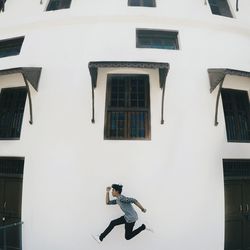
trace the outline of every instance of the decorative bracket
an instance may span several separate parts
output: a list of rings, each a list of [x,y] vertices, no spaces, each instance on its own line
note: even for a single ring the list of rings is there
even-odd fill
[[[29,82],[37,92],[38,90],[38,86],[40,78],[42,68],[30,67],[21,67],[19,68],[15,68],[0,70],[0,76],[3,75],[9,75],[18,73],[22,74],[27,91],[28,95],[29,103],[30,115],[30,119],[29,123],[32,124],[33,124],[33,119],[32,102],[30,90],[29,86]]]
[[[90,72],[92,84],[92,117],[91,122],[95,124],[95,114],[94,116],[95,111],[94,102],[94,89],[96,88],[97,84],[98,69],[101,68],[141,68],[154,69],[158,69],[159,71],[160,87],[162,89],[162,93],[161,114],[161,124],[164,124],[164,106],[165,86],[166,78],[170,67],[168,63],[151,62],[123,61],[96,61],[92,62],[89,62],[88,66]]]

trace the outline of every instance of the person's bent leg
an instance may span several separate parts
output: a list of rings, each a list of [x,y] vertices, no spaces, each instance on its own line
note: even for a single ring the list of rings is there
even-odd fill
[[[124,216],[123,216],[119,218],[111,221],[109,225],[105,230],[99,237],[99,238],[101,241],[111,232],[114,227],[118,225],[125,224],[126,221],[125,220]]]
[[[146,226],[143,224],[138,228],[133,231],[133,229],[135,222],[131,223],[127,223],[126,221],[125,226],[125,239],[128,240],[132,239],[134,237],[142,231],[145,230]]]

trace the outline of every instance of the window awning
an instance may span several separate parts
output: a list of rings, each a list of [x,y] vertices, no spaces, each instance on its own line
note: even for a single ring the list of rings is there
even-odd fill
[[[13,68],[0,70],[0,76],[6,75],[17,74],[19,73],[22,74],[27,90],[29,100],[30,114],[30,124],[33,124],[33,120],[32,103],[30,91],[28,82],[29,83],[30,83],[35,90],[38,91],[38,87],[41,73],[42,68],[40,67],[21,67],[17,68]]]
[[[246,77],[250,78],[250,72],[246,71],[237,70],[233,69],[223,68],[210,68],[208,70],[210,85],[210,92],[211,94],[218,85],[219,85],[219,88],[216,101],[215,120],[215,126],[219,125],[218,124],[218,111],[219,99],[225,76],[228,75],[233,75],[242,77]]]
[[[96,122],[95,121],[94,114],[94,90],[97,86],[98,69],[101,68],[140,68],[151,69],[155,69],[159,70],[159,85],[162,90],[162,97],[161,118],[161,124],[163,124],[164,123],[163,114],[164,101],[165,85],[167,75],[170,67],[169,63],[155,62],[148,62],[126,61],[93,61],[88,63],[88,65],[91,77],[92,85],[92,123]]]

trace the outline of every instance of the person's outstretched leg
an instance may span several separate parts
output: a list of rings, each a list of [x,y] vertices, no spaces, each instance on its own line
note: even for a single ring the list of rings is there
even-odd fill
[[[105,230],[99,237],[99,238],[101,241],[111,232],[114,227],[118,225],[125,224],[126,222],[124,216],[121,217],[115,220],[112,220],[109,225]]]
[[[143,224],[138,228],[133,231],[133,229],[135,222],[131,223],[125,223],[125,239],[128,240],[132,239],[134,237],[142,231],[146,229],[146,226]]]

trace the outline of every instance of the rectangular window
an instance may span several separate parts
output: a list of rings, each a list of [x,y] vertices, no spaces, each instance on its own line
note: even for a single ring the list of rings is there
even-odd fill
[[[246,177],[250,179],[250,160],[248,159],[223,159],[224,178],[226,179],[231,178],[236,178],[245,179]]]
[[[233,17],[229,6],[227,0],[208,0],[211,10],[213,14],[218,15],[229,17]]]
[[[4,12],[5,6],[5,4],[6,0],[0,0],[0,13],[1,11]]]
[[[13,250],[22,250],[22,229],[21,225],[17,225],[13,224],[21,222],[22,206],[22,190],[24,162],[24,158],[14,157],[0,157],[0,219],[1,217],[0,227],[2,227],[0,230],[0,249]]]
[[[130,140],[143,139],[150,139],[150,104],[149,81],[149,75],[109,75],[107,85],[106,106],[105,127],[105,131],[104,135],[105,139],[110,139],[119,140],[126,139]]]
[[[136,47],[139,48],[148,48],[165,49],[179,50],[178,39],[178,32],[174,31],[153,30],[142,29],[138,29],[137,31],[136,29]]]
[[[0,58],[3,57],[18,55],[20,52],[24,39],[24,37],[16,37],[18,38],[13,38],[4,40],[0,40]]]
[[[25,104],[27,93],[26,87],[20,87],[16,88],[6,88],[1,90],[0,97],[0,139],[16,139],[20,138],[20,137],[23,115]]]
[[[156,5],[155,0],[128,0],[128,6],[137,6],[152,7],[156,7]]]
[[[50,0],[46,10],[47,11],[57,10],[62,9],[70,8],[71,2],[71,0]]]
[[[222,89],[222,98],[225,118],[227,134],[228,141],[235,142],[250,142],[250,106],[249,101],[248,92],[246,91],[227,89]]]

